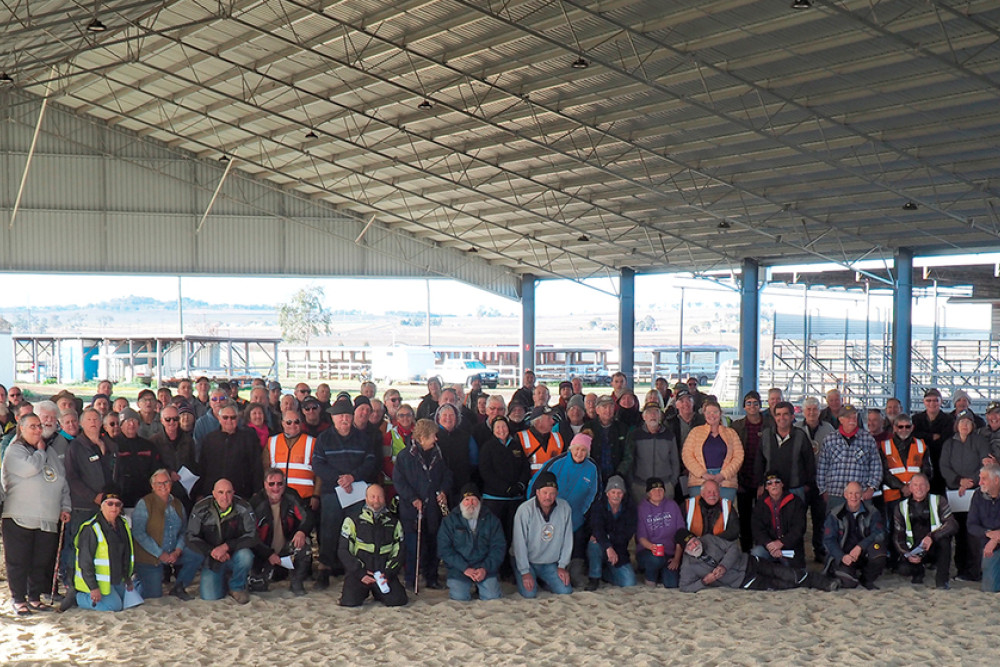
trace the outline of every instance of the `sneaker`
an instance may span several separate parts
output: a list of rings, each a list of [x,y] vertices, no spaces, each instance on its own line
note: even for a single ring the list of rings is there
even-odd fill
[[[184,602],[191,601],[193,598],[183,587],[176,585],[170,590],[170,595],[175,597],[179,599]]]
[[[249,603],[250,599],[249,593],[245,590],[231,590],[229,594],[237,603],[242,605]]]
[[[978,582],[982,580],[980,578],[976,578],[964,573],[960,573],[954,577],[954,581],[965,582]]]
[[[600,583],[600,579],[598,578],[590,577],[584,589],[589,592],[593,592],[598,590]]]

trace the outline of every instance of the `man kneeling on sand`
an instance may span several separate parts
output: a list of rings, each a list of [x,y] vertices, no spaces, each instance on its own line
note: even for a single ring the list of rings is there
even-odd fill
[[[361,606],[369,594],[388,606],[402,606],[408,603],[407,594],[397,575],[402,565],[401,558],[403,531],[401,523],[386,507],[385,492],[379,484],[372,484],[367,487],[364,507],[356,514],[347,516],[343,521],[339,545],[338,556],[345,569],[345,577],[340,602],[340,606],[351,607]]]
[[[675,542],[684,549],[680,572],[680,590],[687,592],[696,592],[710,586],[720,586],[753,590],[780,590],[799,587],[806,587],[829,591],[839,588],[838,580],[827,578],[818,573],[796,570],[779,563],[770,562],[740,551],[738,542],[726,540],[714,535],[705,535],[699,538],[686,529],[679,529],[675,535]]]
[[[542,580],[554,594],[572,594],[569,573],[567,569],[573,550],[572,511],[568,502],[558,497],[558,485],[555,475],[548,471],[542,471],[537,476],[534,488],[534,497],[521,504],[515,513],[511,550],[518,576],[517,581],[519,592],[524,598],[536,598],[538,589],[538,579]]]

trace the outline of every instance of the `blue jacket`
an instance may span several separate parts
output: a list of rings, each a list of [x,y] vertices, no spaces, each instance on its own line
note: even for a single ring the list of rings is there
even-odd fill
[[[527,498],[533,498],[535,481],[541,472],[550,471],[556,476],[558,487],[558,498],[565,500],[570,505],[572,512],[572,528],[574,532],[578,530],[585,524],[586,514],[600,491],[600,479],[598,469],[592,459],[587,458],[581,463],[574,462],[570,453],[566,452],[547,462],[532,478],[528,488]]]
[[[481,504],[476,533],[471,533],[468,522],[462,515],[460,509],[453,510],[444,520],[438,533],[438,555],[448,565],[448,579],[460,579],[464,577],[464,570],[470,567],[486,569],[487,577],[496,576],[500,565],[505,555],[506,543],[500,520]]]

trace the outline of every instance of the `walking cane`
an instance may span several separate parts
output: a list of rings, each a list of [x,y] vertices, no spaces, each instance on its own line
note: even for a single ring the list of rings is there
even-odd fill
[[[422,519],[423,513],[421,507],[418,511],[417,539],[416,562],[414,568],[415,572],[414,583],[414,594],[418,595],[419,581],[421,544],[422,532]]]
[[[60,521],[60,526],[57,550],[53,578],[51,595],[50,599],[54,604],[55,597],[57,592],[58,584],[59,567],[65,528],[67,522]]]

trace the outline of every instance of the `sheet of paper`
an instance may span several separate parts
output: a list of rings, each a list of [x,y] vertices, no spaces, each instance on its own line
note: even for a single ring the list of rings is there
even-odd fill
[[[143,604],[144,600],[141,594],[134,588],[130,591],[126,589],[123,601],[124,608],[126,609]]]
[[[190,496],[190,494],[194,484],[201,478],[197,475],[196,475],[185,466],[183,466],[177,471],[180,478],[180,482]]]
[[[362,481],[357,481],[352,484],[351,492],[347,493],[343,488],[338,485],[336,489],[337,495],[342,507],[345,508],[360,501],[364,501],[368,484]]]
[[[958,490],[947,490],[947,498],[951,511],[956,512],[969,512],[971,501],[974,491],[970,489],[965,491],[964,495],[959,498]]]
[[[289,570],[294,570],[293,560],[291,556],[285,556],[280,558],[280,562],[281,566]]]
[[[796,555],[795,554],[794,550],[782,550],[781,553],[782,557],[787,558],[792,558]]]

